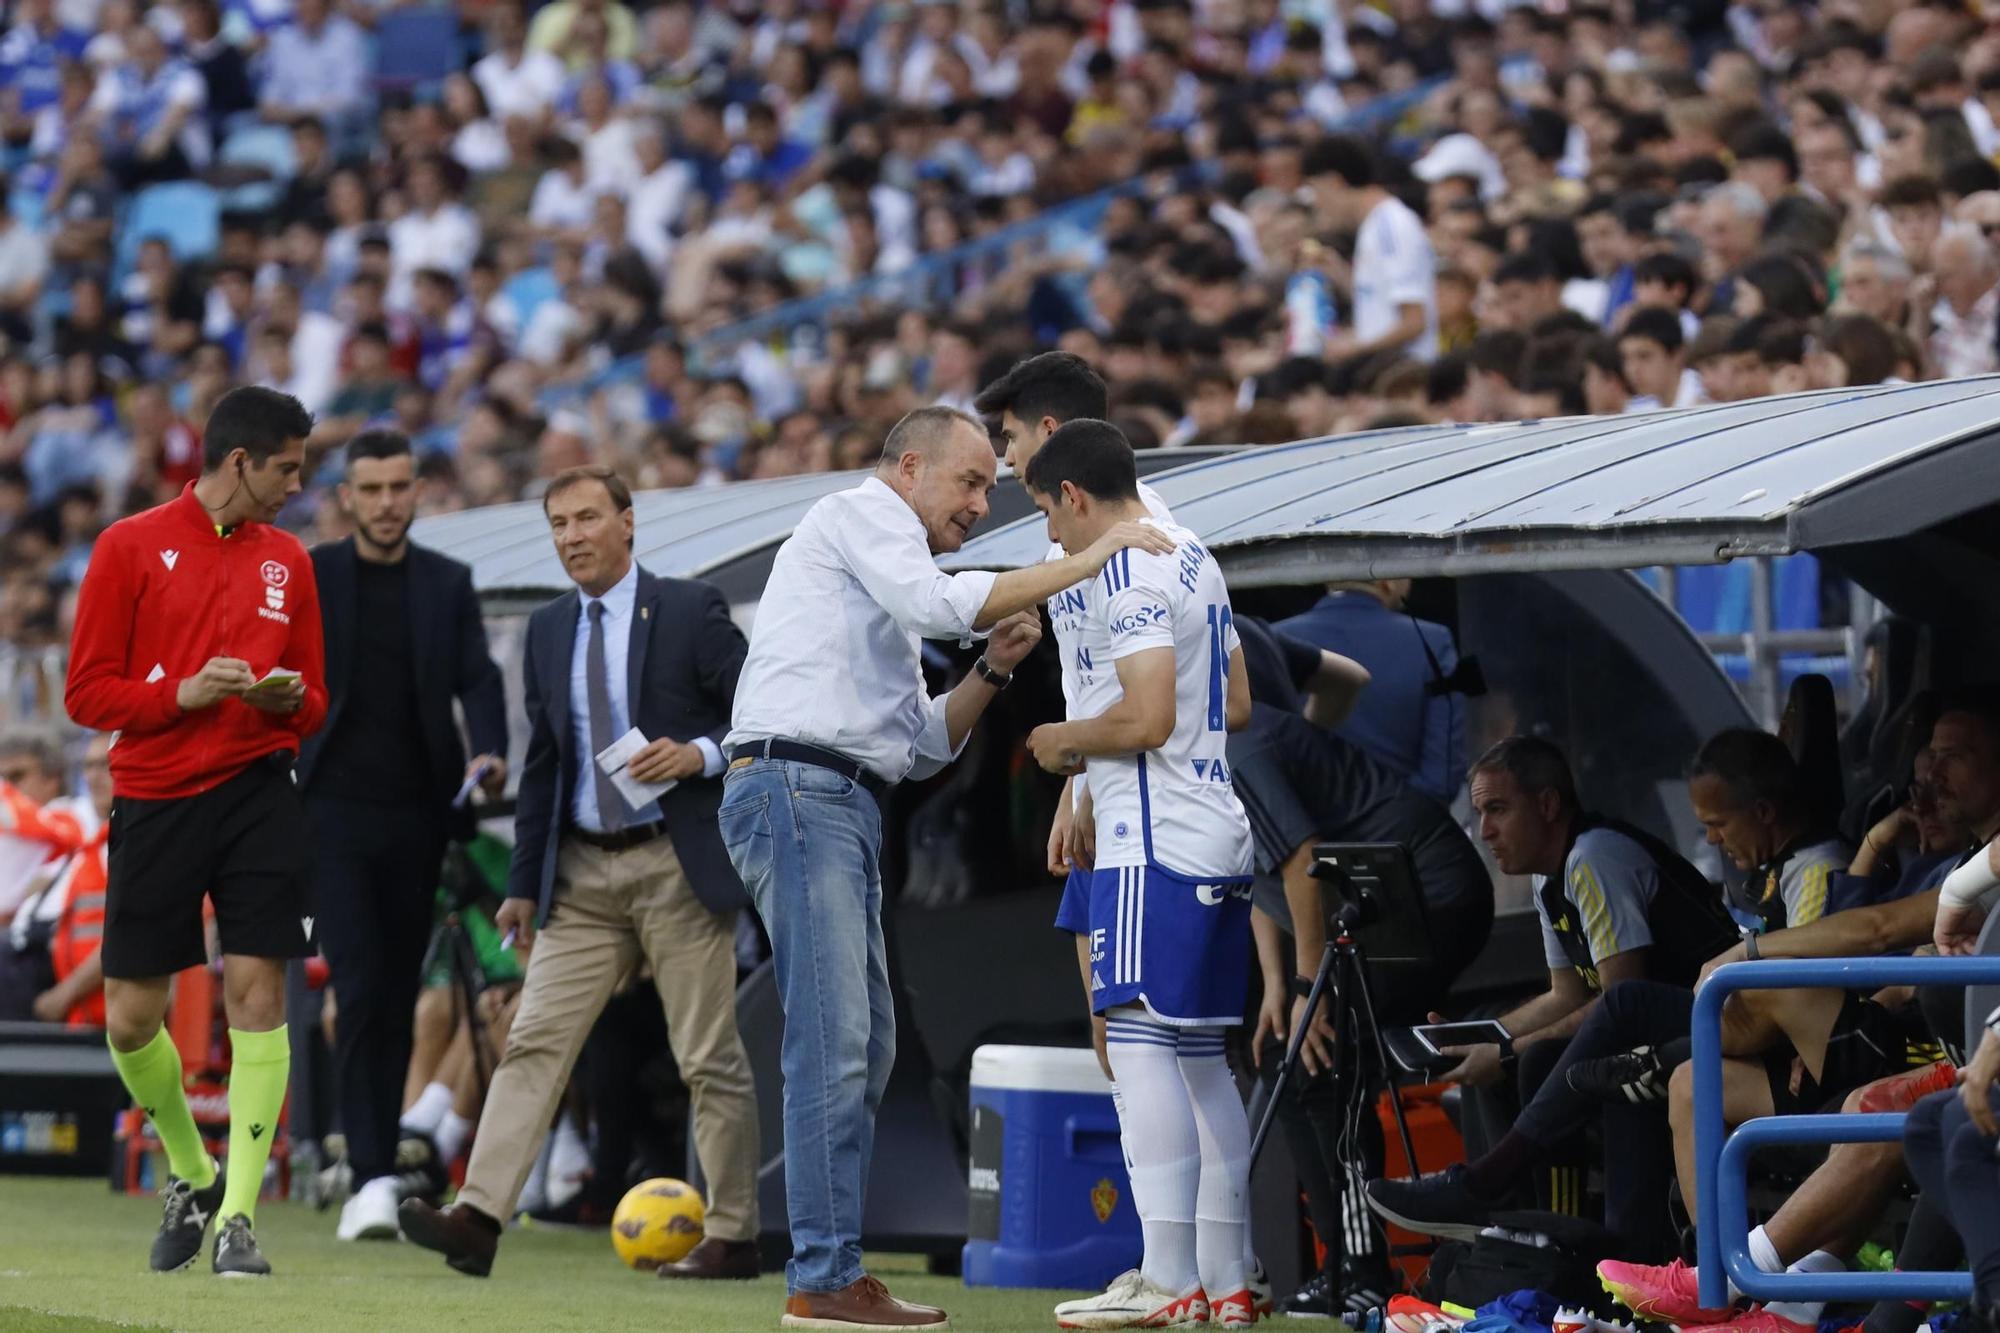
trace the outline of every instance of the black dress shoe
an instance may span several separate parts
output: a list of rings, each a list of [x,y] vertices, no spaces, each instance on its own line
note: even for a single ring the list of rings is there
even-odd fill
[[[753,1241],[730,1241],[709,1237],[704,1239],[680,1262],[660,1266],[656,1271],[661,1279],[754,1279],[760,1275],[758,1245]]]
[[[403,1233],[411,1242],[444,1255],[450,1268],[471,1276],[489,1276],[501,1229],[496,1221],[462,1203],[439,1209],[420,1199],[407,1199],[398,1208],[398,1218]]]

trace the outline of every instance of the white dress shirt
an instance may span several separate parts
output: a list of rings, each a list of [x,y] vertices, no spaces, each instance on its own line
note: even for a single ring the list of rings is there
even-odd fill
[[[941,573],[931,553],[921,520],[901,496],[873,476],[859,486],[818,500],[778,552],[756,619],[737,690],[728,747],[763,739],[791,740],[837,752],[892,782],[933,774],[957,757],[948,737],[944,696],[926,696],[919,655],[922,638],[959,639],[969,636],[997,576],[989,572]]]
[[[614,741],[633,726],[627,683],[630,643],[640,570],[634,562],[620,580],[599,599],[581,594],[569,680],[573,741],[577,758],[577,781],[572,793],[571,818],[575,825],[595,834],[604,832],[597,805],[596,785],[599,779],[592,739],[587,672],[591,606],[601,601],[607,691],[612,713],[610,735]],[[702,735],[692,741],[704,754],[704,776],[713,777],[724,770],[723,753],[711,738]],[[634,814],[630,824],[652,823],[662,817],[657,802],[650,802]]]

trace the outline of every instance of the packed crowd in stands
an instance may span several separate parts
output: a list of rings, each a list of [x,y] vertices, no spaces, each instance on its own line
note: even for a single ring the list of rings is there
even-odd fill
[[[313,1],[20,0],[0,50],[8,186],[0,226],[0,522],[7,524],[0,640],[57,643],[95,530],[190,478],[208,405],[234,383],[282,386],[319,416],[313,443],[330,451],[368,424],[395,424],[421,443],[426,512],[534,496],[538,480],[586,459],[614,464],[639,487],[699,485],[862,464],[900,413],[927,400],[959,405],[1026,350],[1060,343],[1103,370],[1117,422],[1139,447],[1273,442],[1387,422],[1605,413],[1997,368],[2000,39],[1952,5],[1641,3],[1542,10],[1458,0],[1351,6],[1254,0],[819,5],[562,0],[530,14],[511,0],[461,8],[449,76],[408,86],[375,79],[372,34],[393,10]],[[224,205],[213,239],[137,205],[177,181],[204,183]],[[286,517],[311,537],[340,531],[322,484]],[[826,307],[739,337],[736,322],[818,293]]]

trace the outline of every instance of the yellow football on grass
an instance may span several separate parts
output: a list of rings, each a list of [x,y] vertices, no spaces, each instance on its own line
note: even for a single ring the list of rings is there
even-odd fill
[[[705,1206],[701,1195],[687,1182],[669,1178],[652,1178],[633,1187],[622,1199],[614,1212],[611,1229],[613,1246],[622,1260],[635,1269],[651,1269],[683,1259],[703,1237]]]

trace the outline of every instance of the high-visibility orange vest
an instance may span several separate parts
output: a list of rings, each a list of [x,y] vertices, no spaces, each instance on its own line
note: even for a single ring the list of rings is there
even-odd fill
[[[56,977],[60,982],[89,960],[101,946],[105,917],[105,893],[108,880],[106,843],[109,825],[100,826],[89,842],[76,854],[64,875],[66,900],[51,940],[50,953]],[[71,1007],[66,1021],[72,1026],[105,1026],[106,1016],[102,987]]]

